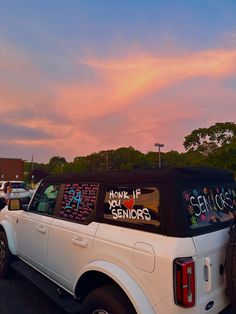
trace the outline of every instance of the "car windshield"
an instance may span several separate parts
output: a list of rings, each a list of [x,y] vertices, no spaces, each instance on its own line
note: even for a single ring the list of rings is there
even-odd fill
[[[11,182],[11,185],[13,189],[25,189],[26,191],[27,187],[25,182]]]

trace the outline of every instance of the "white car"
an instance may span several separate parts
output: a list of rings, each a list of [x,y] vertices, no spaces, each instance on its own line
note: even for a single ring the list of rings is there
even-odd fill
[[[220,169],[204,168],[174,168],[124,172],[114,172],[110,171],[48,177],[42,180],[27,208],[22,208],[20,200],[12,199],[0,212],[0,278],[6,278],[12,267],[28,278],[72,314],[79,310],[81,314],[101,313],[112,314],[210,314],[227,313],[230,301],[225,291],[225,254],[229,228],[236,210],[236,186],[232,173]]]
[[[19,198],[21,199],[23,204],[29,204],[31,198],[33,193],[32,194],[32,190],[28,188],[25,181],[0,181],[0,197],[4,197],[4,186],[6,182],[10,182],[11,183],[12,191],[10,194],[10,198]]]

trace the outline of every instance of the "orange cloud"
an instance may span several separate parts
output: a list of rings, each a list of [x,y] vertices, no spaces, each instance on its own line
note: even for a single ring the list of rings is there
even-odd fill
[[[4,83],[0,89],[0,113],[5,117],[5,122],[32,130],[39,129],[46,130],[53,138],[36,139],[20,137],[9,139],[15,144],[38,149],[43,146],[51,150],[53,155],[57,154],[75,156],[86,154],[103,149],[113,148],[125,145],[133,145],[140,149],[153,149],[153,142],[159,139],[171,144],[169,149],[173,149],[178,137],[179,146],[183,141],[183,136],[195,127],[191,122],[189,126],[184,125],[186,121],[205,121],[206,117],[207,108],[199,106],[196,99],[200,95],[204,98],[212,96],[212,102],[208,101],[209,107],[224,95],[225,100],[229,94],[219,83],[217,91],[212,85],[204,86],[204,91],[196,86],[191,84],[191,90],[179,92],[177,97],[170,99],[160,94],[164,89],[171,94],[173,88],[195,78],[220,82],[225,78],[236,75],[236,50],[216,50],[188,53],[183,55],[164,57],[142,54],[125,58],[105,60],[94,59],[84,60],[80,62],[90,70],[92,80],[88,83],[83,82],[83,77],[68,83],[63,82],[63,78],[50,80],[43,76],[43,72],[24,58],[21,64],[26,64],[25,68],[17,66],[19,60],[15,60],[16,66],[9,68],[12,74],[15,70],[17,74],[26,85],[17,86],[17,81]],[[21,111],[21,107],[25,112],[30,111],[31,115],[22,115],[20,120],[14,116],[15,110]],[[221,117],[227,120],[227,115],[232,116],[233,107]],[[229,107],[235,100],[235,93],[232,91]],[[216,109],[210,116],[217,118],[219,113]],[[110,117],[114,118],[115,123],[106,124]],[[32,79],[34,82],[33,87],[29,88]],[[5,65],[9,64],[5,59]],[[0,63],[0,69],[4,65]],[[0,83],[4,79],[0,77]]]
[[[236,50],[214,50],[210,51],[188,54],[176,58],[168,57],[163,58],[157,57],[152,57],[143,55],[120,60],[90,60],[84,61],[84,64],[94,71],[94,75],[97,75],[100,79],[99,83],[92,83],[86,86],[82,84],[66,85],[60,86],[56,92],[58,97],[56,101],[62,106],[68,108],[66,114],[71,115],[71,111],[82,116],[94,116],[106,114],[106,112],[113,112],[134,102],[147,94],[160,90],[181,81],[196,77],[207,77],[220,79],[236,73]]]

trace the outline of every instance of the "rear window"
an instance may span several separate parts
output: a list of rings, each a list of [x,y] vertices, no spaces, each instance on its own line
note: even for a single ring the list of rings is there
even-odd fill
[[[11,182],[11,185],[13,189],[26,189],[24,190],[28,189],[25,182]]]
[[[159,217],[160,195],[159,190],[155,187],[140,187],[140,188],[129,186],[111,186],[106,188],[106,191],[104,207],[104,218],[111,221],[116,222],[121,222],[136,225],[151,225],[156,227],[160,225]]]
[[[233,214],[236,209],[236,188],[227,186],[210,186],[205,186],[188,189],[184,190],[182,195],[183,197],[184,207],[186,212],[188,216],[188,220],[190,228],[194,229],[215,224],[219,224],[226,221],[233,219]]]

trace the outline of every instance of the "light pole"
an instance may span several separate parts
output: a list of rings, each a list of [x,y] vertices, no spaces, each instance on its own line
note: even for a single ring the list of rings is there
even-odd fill
[[[61,163],[60,172],[62,175],[63,171],[64,163]]]
[[[34,184],[34,174],[32,174],[31,177],[31,187],[33,190]]]
[[[163,145],[165,144],[155,143],[155,146],[158,147],[158,156],[159,162],[158,163],[160,169],[161,167],[161,159],[160,148],[165,146]]]

